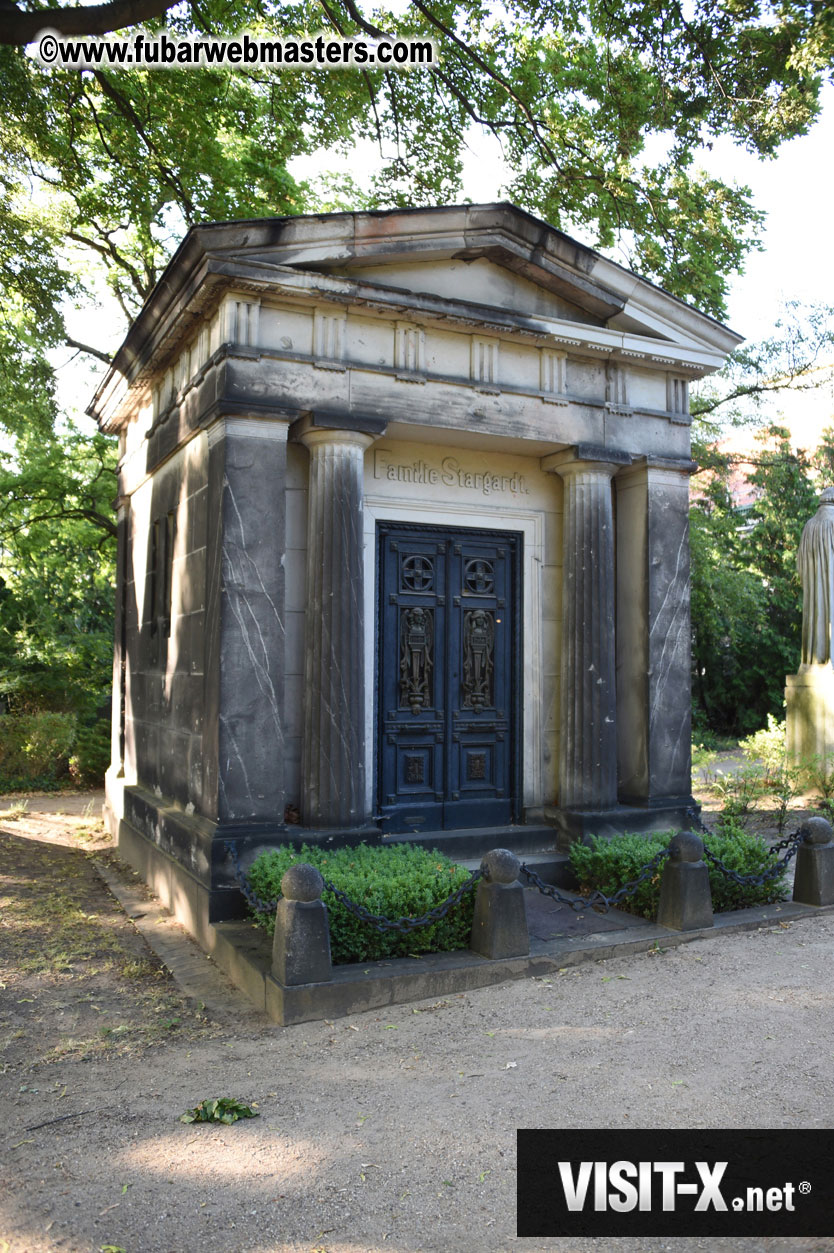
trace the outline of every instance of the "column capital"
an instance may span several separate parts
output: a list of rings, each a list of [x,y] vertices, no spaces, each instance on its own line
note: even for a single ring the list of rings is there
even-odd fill
[[[302,443],[309,449],[324,443],[360,446],[363,450],[384,435],[388,424],[386,420],[347,413],[317,414],[311,412],[304,415],[293,424],[290,435],[292,440]]]
[[[266,413],[254,415],[248,412],[218,414],[205,428],[209,448],[213,448],[219,441],[231,435],[236,438],[267,440],[275,440],[286,444],[291,418],[286,412],[278,410],[273,413]]]
[[[634,458],[631,465],[623,468],[617,481],[636,475],[641,475],[645,476],[648,471],[657,471],[688,478],[698,470],[698,463],[688,458],[667,458],[649,455]]]
[[[580,472],[591,471],[610,478],[625,466],[629,466],[633,459],[630,453],[593,444],[580,443],[576,445],[542,457],[540,461],[540,468],[546,473],[556,473],[563,477]]]
[[[310,451],[325,446],[329,447],[338,446],[350,448],[358,448],[363,452],[373,444],[379,437],[361,431],[320,428],[310,428],[296,435],[295,440],[303,445]]]

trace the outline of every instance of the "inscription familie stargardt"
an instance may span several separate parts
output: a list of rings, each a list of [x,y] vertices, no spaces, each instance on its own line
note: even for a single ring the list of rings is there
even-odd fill
[[[453,456],[444,457],[438,465],[420,458],[407,462],[392,461],[391,454],[377,449],[374,462],[374,478],[392,482],[417,485],[437,485],[475,491],[488,495],[501,492],[523,495],[530,494],[525,475],[518,472],[501,474],[489,471],[475,470],[465,467]]]

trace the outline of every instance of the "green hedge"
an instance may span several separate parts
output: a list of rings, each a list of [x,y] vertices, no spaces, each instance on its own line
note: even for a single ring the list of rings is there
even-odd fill
[[[674,832],[643,835],[623,835],[610,838],[592,836],[588,845],[574,844],[570,852],[571,863],[583,896],[596,889],[610,896],[626,883],[638,877],[646,863],[659,851],[667,846]],[[774,864],[775,858],[762,838],[734,826],[723,833],[704,836],[704,843],[726,866],[740,874],[758,874]],[[771,903],[785,898],[784,871],[759,887],[737,885],[707,861],[714,912],[719,913],[755,905]],[[657,916],[663,862],[652,877],[619,906],[627,912],[652,919]]]
[[[77,719],[74,713],[37,712],[25,714],[8,714],[0,716],[0,788],[27,787],[55,781],[67,768],[67,758],[75,742],[77,733]]]
[[[304,845],[300,850],[283,846],[263,854],[253,863],[248,876],[251,887],[264,902],[278,899],[282,876],[291,865],[302,861],[316,866],[326,879],[370,911],[393,919],[420,916],[446,899],[469,876],[467,871],[440,853],[409,845],[382,847],[367,846],[325,850]],[[323,895],[329,914],[332,958],[335,965],[438,951],[453,951],[469,947],[475,894],[474,889],[441,921],[405,934],[392,931],[382,933],[351,915],[329,891]],[[258,924],[273,933],[275,914],[252,911]]]
[[[81,787],[99,787],[103,786],[105,772],[110,764],[111,752],[111,726],[108,720],[98,719],[94,724],[79,727],[73,753],[69,760],[69,772],[74,783]]]

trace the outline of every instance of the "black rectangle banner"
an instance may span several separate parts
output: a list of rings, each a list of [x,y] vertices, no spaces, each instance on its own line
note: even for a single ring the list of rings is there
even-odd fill
[[[598,1236],[610,1237],[687,1236],[693,1237],[750,1236],[821,1237],[834,1235],[834,1130],[517,1130],[517,1233],[519,1237]]]

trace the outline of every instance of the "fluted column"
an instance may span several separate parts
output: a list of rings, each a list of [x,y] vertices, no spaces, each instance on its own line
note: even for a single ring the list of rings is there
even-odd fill
[[[310,452],[307,569],[307,601],[305,657],[304,735],[302,753],[302,821],[306,827],[355,827],[365,823],[365,719],[363,577],[363,505],[364,453],[375,437],[359,431],[309,428],[298,436]]]
[[[542,459],[543,469],[559,474],[564,483],[560,759],[559,809],[608,809],[617,805],[617,755],[614,537],[611,478],[628,458],[613,460],[592,460],[578,452],[568,451]]]

